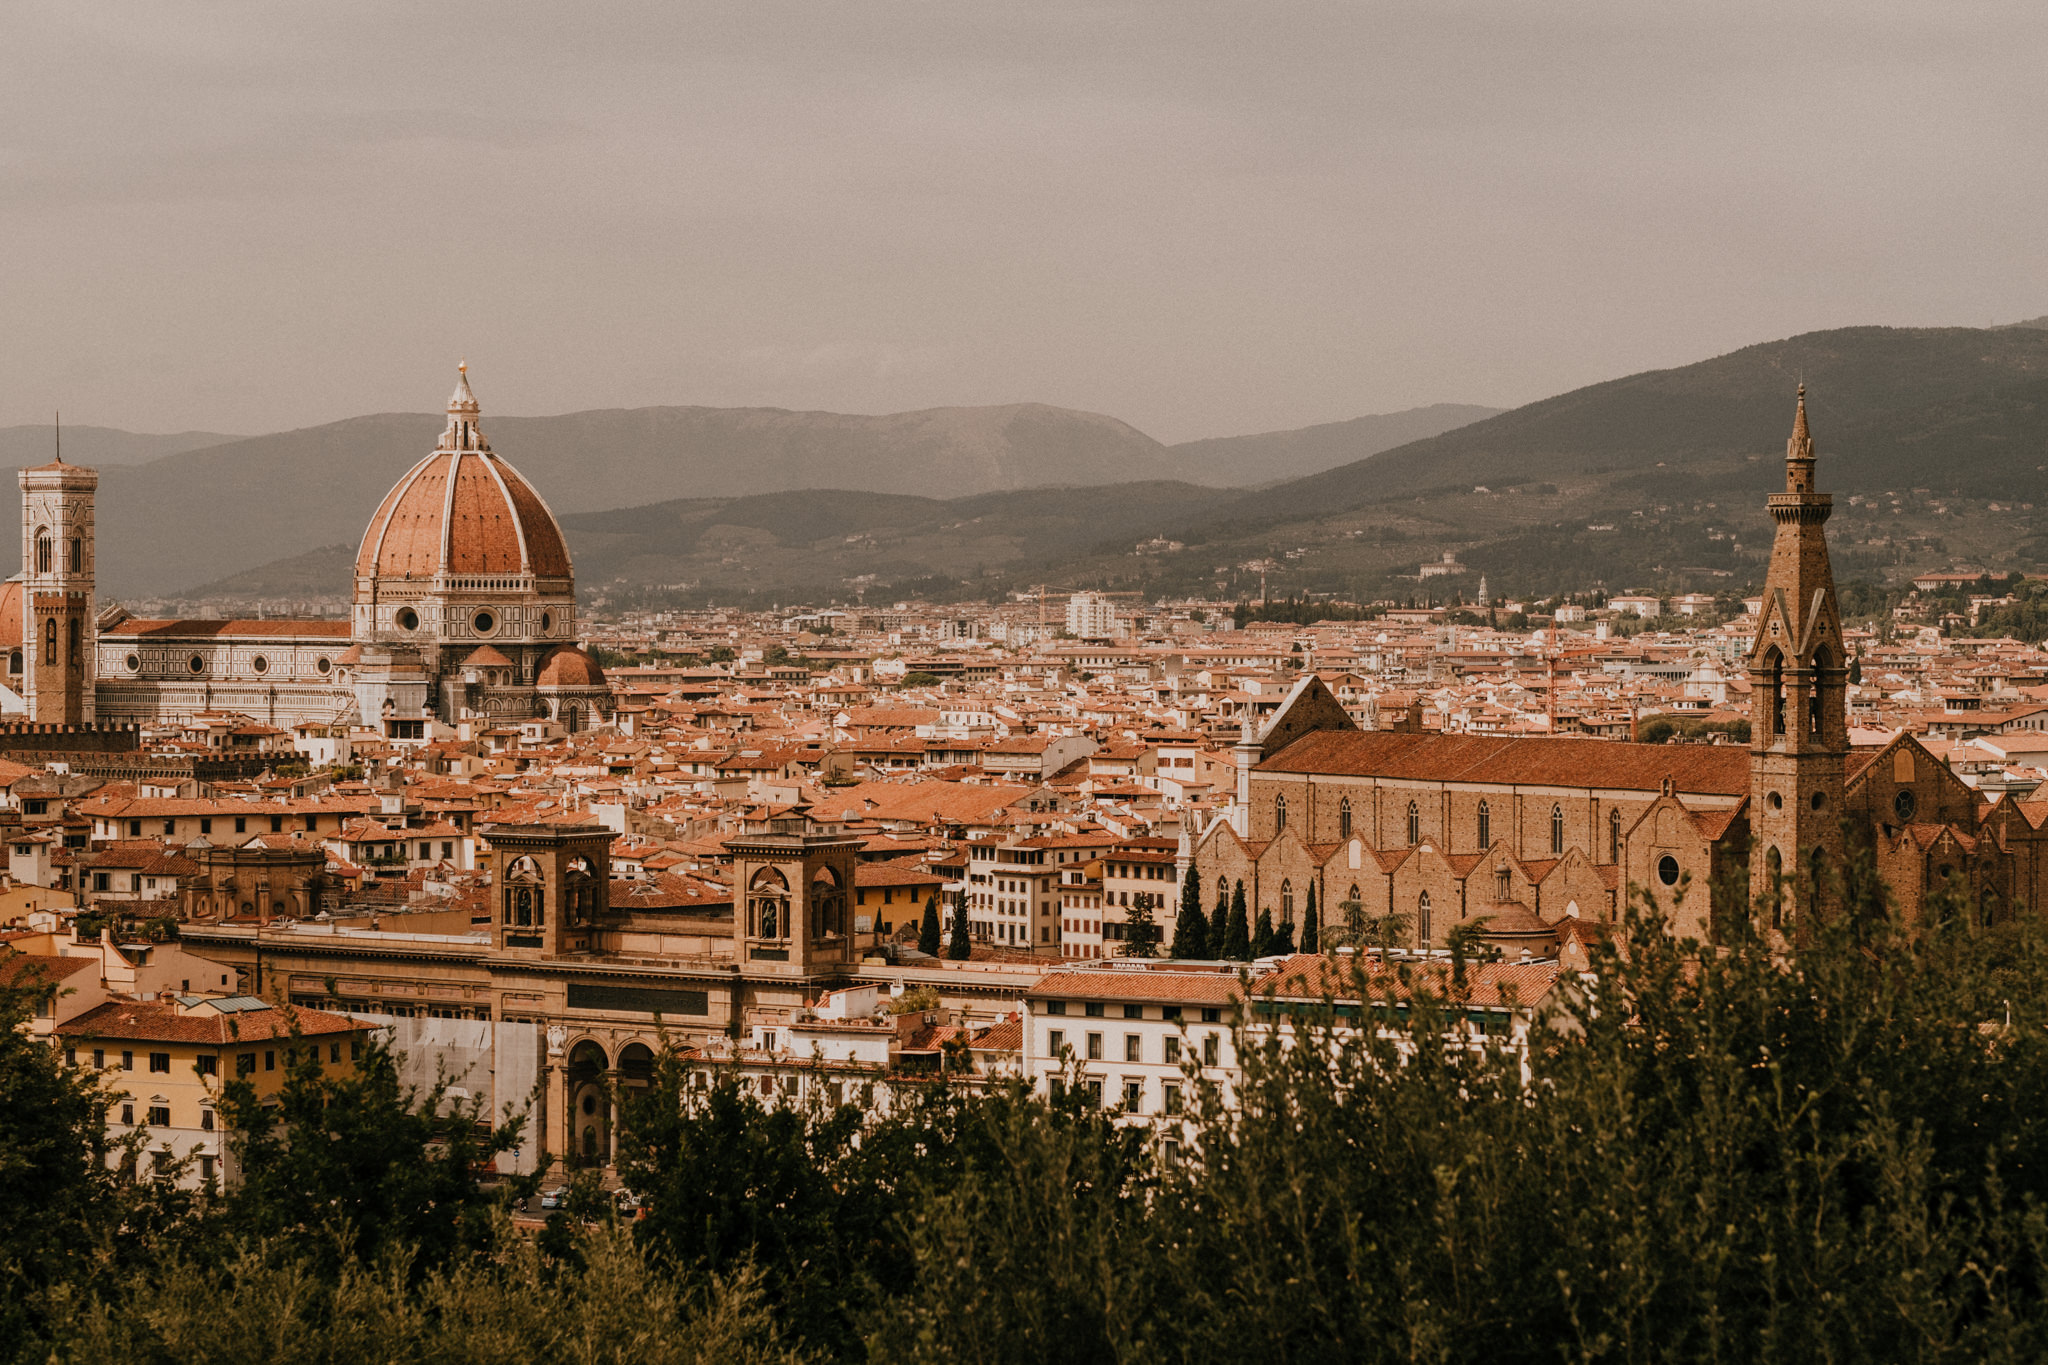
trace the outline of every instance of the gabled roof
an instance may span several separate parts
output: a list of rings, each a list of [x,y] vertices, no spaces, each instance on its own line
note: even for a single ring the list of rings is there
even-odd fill
[[[1750,788],[1750,756],[1744,747],[1701,745],[1657,745],[1574,738],[1417,734],[1383,731],[1323,731],[1307,735],[1255,768],[1259,773],[1373,777],[1479,784],[1658,791],[1668,776],[1680,792],[1730,797],[1744,796]]]

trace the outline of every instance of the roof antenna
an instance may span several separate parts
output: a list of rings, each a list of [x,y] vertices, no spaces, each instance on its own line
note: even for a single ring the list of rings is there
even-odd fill
[[[55,412],[54,432],[55,436],[55,462],[62,464],[61,445],[61,410]]]

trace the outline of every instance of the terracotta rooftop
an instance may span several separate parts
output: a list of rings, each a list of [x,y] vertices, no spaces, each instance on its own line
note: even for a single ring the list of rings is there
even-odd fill
[[[1372,777],[1481,784],[1656,791],[1668,775],[1680,792],[1738,798],[1750,788],[1750,757],[1745,746],[1658,745],[1571,738],[1519,738],[1364,731],[1334,731],[1308,734],[1256,768],[1259,772]]]

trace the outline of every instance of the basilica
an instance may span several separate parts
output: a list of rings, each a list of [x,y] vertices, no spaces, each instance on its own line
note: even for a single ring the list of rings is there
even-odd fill
[[[573,570],[562,531],[539,493],[489,445],[464,365],[447,408],[447,425],[438,444],[394,485],[373,514],[355,559],[351,620],[145,619],[95,601],[93,525],[98,474],[61,460],[22,471],[24,569],[0,589],[0,640],[13,709],[29,721],[70,725],[149,724],[214,712],[239,713],[278,727],[312,724],[374,728],[391,739],[424,738],[431,724],[547,718],[574,732],[609,714],[609,692],[598,664],[578,646]]]
[[[1775,535],[1748,665],[1752,729],[1748,746],[1623,743],[1578,737],[1505,737],[1424,732],[1419,709],[1392,729],[1364,731],[1313,675],[1302,682],[1257,734],[1248,729],[1237,746],[1237,798],[1188,853],[1209,903],[1243,884],[1250,908],[1301,926],[1313,894],[1322,926],[1372,925],[1412,946],[1441,948],[1462,924],[1499,948],[1546,956],[1618,919],[1632,896],[1654,896],[1678,933],[1713,940],[1760,912],[1768,932],[1789,934],[1800,918],[1832,910],[1851,848],[1870,858],[1902,915],[1917,920],[1944,890],[1985,924],[2048,897],[2048,800],[1994,800],[1968,786],[1938,757],[1905,732],[1876,749],[1851,749],[1847,720],[1848,664],[1824,528],[1833,504],[1816,484],[1817,459],[1802,386],[1785,461],[1785,486],[1766,500]]]

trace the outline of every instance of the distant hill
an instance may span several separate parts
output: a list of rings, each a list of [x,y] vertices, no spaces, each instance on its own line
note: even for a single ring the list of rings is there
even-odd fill
[[[1309,517],[1436,489],[1537,481],[1713,466],[1709,487],[1763,489],[1773,476],[1766,460],[1746,469],[1747,457],[1782,454],[1798,382],[1805,381],[1831,487],[1848,490],[1922,485],[1995,495],[2048,494],[2048,482],[2036,467],[2048,459],[2048,409],[2038,401],[2048,373],[2048,332],[2029,329],[1901,329],[1866,327],[1824,331],[1754,346],[1681,368],[1647,372],[1566,393],[1360,461],[1250,494],[1230,510],[1237,524]]]
[[[1500,414],[1501,409],[1461,404],[1436,405],[1312,426],[1296,430],[1193,441],[1169,447],[1184,479],[1224,486],[1254,486],[1295,478],[1370,457],[1384,451]]]
[[[1806,380],[1826,486],[1839,494],[1834,532],[1843,573],[1879,575],[1962,560],[2048,566],[2048,330],[1862,328],[1812,333],[1589,386],[1307,475],[1255,488],[1212,488],[1161,474],[1193,463],[1213,477],[1341,449],[1351,424],[1166,448],[1113,419],[1043,407],[947,409],[874,418],[759,410],[648,409],[485,421],[494,443],[535,480],[563,519],[584,588],[616,598],[660,584],[671,600],[849,598],[863,591],[987,596],[1036,583],[1158,592],[1243,592],[1246,561],[1273,558],[1275,589],[1378,595],[1416,593],[1415,565],[1451,549],[1472,567],[1472,580],[1431,584],[1431,592],[1456,591],[1488,573],[1495,592],[1668,585],[1721,591],[1754,577],[1768,534],[1759,499],[1778,479],[1797,383]],[[354,545],[378,495],[432,443],[439,417],[385,415],[205,449],[105,472],[100,511],[103,577],[115,595],[243,575],[241,588],[300,592],[318,568],[306,546]]]
[[[62,433],[63,455],[67,461],[93,466],[130,465],[241,439],[233,435],[205,432],[144,434],[103,427],[66,425]],[[45,463],[54,457],[54,430],[50,424],[35,424],[0,428],[0,467],[17,469]]]
[[[559,514],[690,497],[729,497],[817,487],[858,487],[869,491],[961,495],[1040,485],[1082,485],[1171,476],[1175,466],[1164,446],[1114,418],[1034,404],[935,409],[876,417],[763,409],[663,408],[604,410],[537,418],[483,417],[492,444],[535,483]],[[380,498],[403,471],[432,448],[444,418],[429,415],[382,414],[190,450],[142,465],[106,468],[98,507],[101,581],[111,594],[153,593],[217,580],[301,551],[307,544],[356,543]],[[11,542],[0,548],[0,572],[16,568],[19,551]],[[194,535],[165,535],[165,527],[194,527]]]

